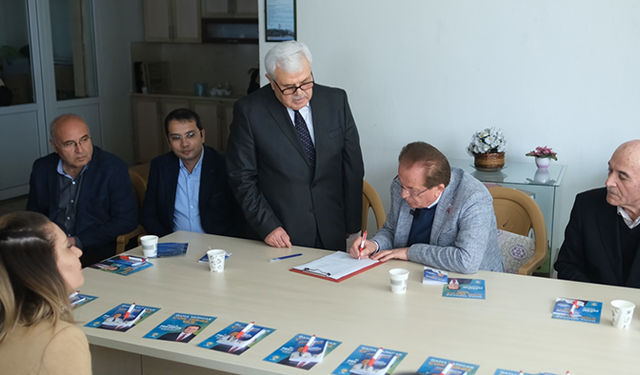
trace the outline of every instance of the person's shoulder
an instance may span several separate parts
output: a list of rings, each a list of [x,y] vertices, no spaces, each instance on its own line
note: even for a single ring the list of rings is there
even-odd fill
[[[57,153],[53,152],[49,154],[39,158],[35,160],[33,164],[33,168],[34,170],[44,168],[56,167],[60,159],[59,155]]]
[[[94,160],[102,167],[124,167],[128,169],[127,164],[119,157],[112,153],[102,149],[100,147],[94,146],[93,155],[92,160]]]
[[[236,101],[236,106],[251,106],[264,101],[268,98],[273,97],[275,98],[275,95],[272,88],[271,88],[270,84],[266,84],[259,89],[241,98]]]
[[[152,168],[157,167],[157,168],[174,163],[178,163],[178,157],[171,151],[167,152],[167,153],[157,156],[151,160],[150,164],[150,168]]]
[[[345,90],[341,88],[327,86],[319,84],[314,84],[313,91],[314,96],[319,95],[317,96],[324,97],[343,98],[347,96],[347,94]],[[313,96],[312,99],[313,101]]]
[[[601,188],[598,188],[585,191],[577,194],[576,197],[576,202],[583,203],[603,202],[606,201],[607,190],[605,186]]]

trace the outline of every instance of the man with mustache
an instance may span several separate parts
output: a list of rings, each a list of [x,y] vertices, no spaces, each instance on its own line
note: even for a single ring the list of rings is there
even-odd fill
[[[253,232],[250,237],[263,240],[271,246],[281,248],[295,245],[335,250],[346,250],[346,236],[360,231],[362,212],[362,190],[364,169],[357,129],[344,90],[316,84],[311,70],[312,56],[306,45],[296,41],[280,43],[269,51],[265,57],[266,76],[270,83],[235,103],[228,148],[227,162],[231,186]]]
[[[640,249],[640,140],[634,140],[622,144],[614,153],[609,162],[608,177],[605,183],[606,187],[587,191],[577,195],[565,233],[565,239],[555,264],[555,268],[560,279],[640,288],[640,257],[636,255]]]
[[[116,156],[93,145],[87,124],[81,117],[73,114],[65,114],[57,118],[52,122],[50,130],[50,143],[54,152],[35,161],[32,169],[27,210],[42,213],[59,226],[69,238],[69,242],[84,251],[80,259],[83,267],[93,264],[115,254],[117,237],[135,229],[137,225],[137,205],[126,163]]]
[[[150,167],[149,179],[144,201],[142,222],[147,233],[162,236],[180,230],[202,233],[241,237],[245,231],[245,222],[241,211],[231,192],[224,157],[212,148],[205,146],[205,131],[202,126],[200,116],[195,112],[185,107],[173,111],[166,116],[164,125],[168,143],[171,151],[152,160]]]

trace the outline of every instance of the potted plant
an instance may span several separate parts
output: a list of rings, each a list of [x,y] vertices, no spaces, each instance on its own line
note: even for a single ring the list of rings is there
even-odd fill
[[[482,131],[477,132],[472,135],[471,141],[467,149],[468,153],[474,157],[474,164],[476,168],[481,171],[496,171],[504,167],[504,159],[507,143],[505,138],[501,130],[497,130],[493,127],[487,128]]]
[[[557,153],[552,150],[546,146],[542,147],[538,146],[535,150],[530,151],[530,152],[524,155],[527,156],[535,157],[535,162],[538,168],[547,168],[550,163],[550,159],[557,161]]]

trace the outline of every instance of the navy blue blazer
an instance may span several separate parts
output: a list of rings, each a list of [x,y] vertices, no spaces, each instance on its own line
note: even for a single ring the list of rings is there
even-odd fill
[[[75,230],[72,234],[80,239],[84,252],[96,250],[102,252],[103,258],[115,254],[116,240],[117,236],[128,233],[136,228],[138,224],[137,204],[128,170],[126,163],[116,156],[99,148],[94,145],[92,158],[84,173],[77,203]],[[59,210],[59,188],[57,166],[60,159],[58,153],[53,153],[38,159],[34,162],[30,178],[30,186],[27,210],[42,213],[54,222],[57,217]]]
[[[199,209],[201,225],[206,233],[226,236],[243,237],[245,230],[245,220],[240,208],[233,196],[228,181],[228,177],[224,157],[212,148],[205,146],[202,164],[199,195]],[[175,202],[180,164],[180,159],[172,152],[154,158],[151,162],[148,183],[144,202],[142,223],[147,233],[163,236],[173,232],[173,223]]]

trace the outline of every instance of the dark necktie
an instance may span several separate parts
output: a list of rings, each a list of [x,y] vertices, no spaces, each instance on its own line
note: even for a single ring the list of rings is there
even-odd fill
[[[295,127],[303,147],[309,159],[312,169],[315,169],[315,165],[316,157],[315,149],[306,123],[299,111],[294,111]]]

